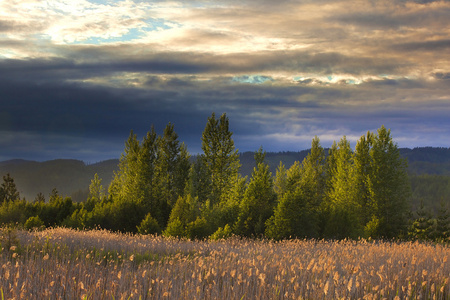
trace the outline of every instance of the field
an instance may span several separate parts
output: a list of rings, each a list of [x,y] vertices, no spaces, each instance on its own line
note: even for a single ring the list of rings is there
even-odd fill
[[[439,245],[412,243],[298,240],[277,242],[234,238],[221,241],[196,241],[172,239],[156,236],[135,236],[98,230],[90,231],[78,231],[60,228],[31,232],[3,228],[1,236],[0,275],[1,281],[0,286],[2,299],[385,299],[450,299],[450,264],[447,260],[450,255],[450,247]]]

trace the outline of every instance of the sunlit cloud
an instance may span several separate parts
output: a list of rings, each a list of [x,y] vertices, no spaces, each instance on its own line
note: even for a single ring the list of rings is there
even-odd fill
[[[0,131],[21,134],[37,152],[48,152],[50,148],[40,147],[39,138],[50,143],[47,136],[59,137],[70,153],[80,144],[80,152],[102,156],[106,152],[93,140],[108,136],[105,144],[123,146],[124,135],[131,129],[143,133],[154,123],[161,129],[169,120],[174,123],[192,151],[199,151],[200,137],[206,118],[214,111],[228,113],[239,149],[253,151],[262,144],[268,150],[297,150],[309,147],[312,137],[319,136],[327,145],[345,135],[352,140],[369,130],[375,130],[383,124],[390,128],[401,146],[444,145],[450,134],[450,54],[450,1],[372,1],[290,0],[198,1],[79,0],[13,0],[0,2],[0,86],[2,111]]]

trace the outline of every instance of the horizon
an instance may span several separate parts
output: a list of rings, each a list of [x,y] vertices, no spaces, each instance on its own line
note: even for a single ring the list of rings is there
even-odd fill
[[[22,162],[33,162],[42,163],[61,160],[67,160],[67,161],[71,160],[81,162],[83,162],[86,166],[98,164],[106,161],[113,160],[120,160],[120,154],[119,157],[113,158],[108,158],[101,160],[96,161],[90,160],[85,161],[80,159],[72,158],[52,158],[45,160],[35,160],[31,159],[15,158],[3,160],[0,160],[0,163],[11,162],[15,161]],[[398,147],[399,150],[410,150],[412,151],[418,149],[441,149],[450,150],[450,147],[445,147],[423,146],[418,147]],[[292,153],[300,153],[305,151],[309,151],[311,148],[303,149],[295,151],[296,150],[266,151],[267,154]],[[255,153],[257,150],[253,151],[237,151],[241,155],[249,153]],[[202,153],[189,153],[191,157],[196,156]],[[326,152],[331,147],[323,147]]]
[[[153,125],[159,134],[170,121],[191,153],[201,153],[201,134],[211,113],[227,113],[236,147],[242,151],[254,151],[261,146],[268,151],[296,151],[309,148],[313,137],[318,136],[326,148],[345,135],[351,142],[383,125],[392,130],[392,137],[399,147],[450,147],[450,23],[450,1],[419,0],[367,1],[352,0],[206,1],[74,0],[0,1],[0,161],[18,157],[43,161],[56,157],[99,161],[112,157],[120,157],[131,128],[141,138]]]

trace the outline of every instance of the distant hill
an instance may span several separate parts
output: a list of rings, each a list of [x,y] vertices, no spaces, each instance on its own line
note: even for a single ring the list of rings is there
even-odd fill
[[[57,189],[60,195],[68,196],[72,196],[74,200],[79,201],[85,200],[88,194],[88,189],[92,178],[96,172],[102,180],[102,184],[107,188],[113,177],[113,172],[118,169],[118,159],[108,160],[93,164],[87,165],[83,162],[78,160],[60,159],[42,162],[20,160],[12,160],[0,162],[0,175],[2,176],[9,173],[14,180],[22,198],[24,197],[28,200],[33,200],[40,191],[47,199],[53,188]]]
[[[415,175],[429,174],[432,175],[446,175],[450,176],[450,148],[423,147],[421,148],[413,148],[415,149],[403,148],[399,149],[401,156],[407,159],[408,163],[408,173]],[[302,162],[303,160],[308,154],[310,150],[309,149],[298,152],[278,152],[276,153],[270,152],[266,154],[266,160],[270,167],[271,172],[274,174],[281,160],[283,162],[286,168],[288,168],[296,161]],[[255,165],[253,157],[255,152],[244,152],[240,157],[242,166],[240,171],[244,175],[250,175]],[[326,153],[328,153],[328,149],[326,149]]]
[[[114,159],[86,165],[83,161],[62,159],[41,162],[22,160],[18,159],[0,162],[0,176],[10,173],[14,179],[21,196],[32,201],[40,191],[47,198],[53,188],[57,189],[61,195],[71,196],[74,201],[83,201],[87,198],[89,185],[95,173],[98,173],[104,187],[108,187],[113,177],[113,172],[118,169],[119,159]],[[427,174],[431,176],[450,176],[450,148],[441,148],[426,147],[412,149],[400,148],[401,155],[408,159],[409,173],[414,176]],[[281,160],[288,169],[296,161],[301,161],[308,155],[309,149],[297,152],[270,152],[265,155],[270,168],[274,176]],[[255,165],[254,158],[254,152],[245,152],[240,154],[241,172],[244,176],[250,176]]]

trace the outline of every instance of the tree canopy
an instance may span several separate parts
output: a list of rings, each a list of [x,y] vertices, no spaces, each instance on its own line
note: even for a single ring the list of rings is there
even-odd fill
[[[186,147],[178,138],[174,124],[169,123],[160,136],[152,126],[141,141],[132,130],[129,135],[119,162],[119,168],[107,190],[102,185],[102,180],[96,173],[89,187],[89,194],[85,202],[77,203],[60,195],[56,189],[49,195],[49,202],[45,202],[45,196],[40,193],[32,204],[21,199],[13,180],[9,174],[3,177],[3,182],[0,187],[0,223],[18,222],[31,227],[36,224],[47,226],[66,226],[78,228],[100,228],[145,234],[162,234],[172,236],[195,238],[221,238],[234,234],[251,237],[265,237],[279,239],[294,237],[301,238],[331,238],[335,239],[364,237],[380,238],[449,239],[450,218],[447,207],[443,204],[434,219],[423,206],[415,216],[409,212],[410,187],[406,170],[407,166],[391,136],[390,130],[382,126],[375,133],[369,132],[358,140],[354,151],[345,136],[326,152],[317,136],[312,139],[310,152],[302,161],[297,161],[288,168],[280,162],[275,175],[271,173],[262,147],[254,153],[255,166],[249,177],[241,177],[239,154],[235,146],[227,115],[223,113],[218,119],[214,112],[207,120],[201,139],[203,152],[192,159]]]

